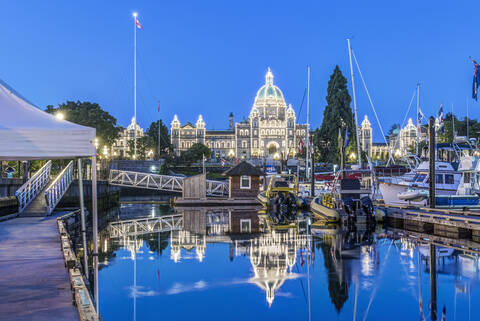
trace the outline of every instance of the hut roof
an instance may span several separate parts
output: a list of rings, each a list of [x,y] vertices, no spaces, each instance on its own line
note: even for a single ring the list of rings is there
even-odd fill
[[[243,161],[234,167],[224,172],[223,175],[230,176],[240,176],[244,175],[251,176],[263,176],[264,174],[261,170],[256,167],[245,161]]]

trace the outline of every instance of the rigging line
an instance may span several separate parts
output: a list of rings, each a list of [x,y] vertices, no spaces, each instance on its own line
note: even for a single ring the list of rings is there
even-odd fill
[[[407,118],[411,108],[411,106],[416,95],[416,89],[415,89],[412,96],[403,120],[401,125],[401,129],[405,124],[406,118]],[[390,151],[391,156],[392,154],[392,152],[396,149],[398,142],[400,138],[400,132],[399,135],[396,137],[395,142],[393,147]],[[388,161],[387,166],[389,163]]]
[[[383,276],[383,272],[385,268],[389,255],[393,241],[393,239],[388,248],[387,253],[385,257],[385,260],[381,263],[383,263],[380,269],[380,273],[378,282],[376,282],[376,285],[370,297],[370,298],[366,311],[364,315],[363,321],[365,321],[366,320],[371,306],[376,295],[377,290],[380,283],[381,277]]]
[[[305,99],[307,89],[305,87],[302,100],[299,110],[297,114],[297,123],[299,123],[299,119],[300,121],[302,107]]]
[[[379,127],[385,142],[387,145],[388,147],[388,143],[384,133],[383,130],[382,126],[380,122],[377,114],[372,100],[369,92],[367,87],[362,73],[360,69],[359,64],[357,60],[356,56],[352,48],[352,54],[354,58],[357,69],[358,70],[364,87],[369,100],[370,104],[372,108],[377,121]]]

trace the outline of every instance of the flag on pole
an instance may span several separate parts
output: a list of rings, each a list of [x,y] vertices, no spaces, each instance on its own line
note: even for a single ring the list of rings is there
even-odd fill
[[[158,100],[158,112],[160,112],[160,100]]]
[[[299,146],[299,153],[302,154],[303,152],[304,143],[302,139],[300,137]]]
[[[224,167],[225,166],[226,160],[222,158],[221,161],[221,167]]]
[[[143,29],[143,28],[138,19],[139,18],[135,18],[136,27],[139,29]]]
[[[474,64],[473,87],[472,85],[472,98],[476,100],[477,102],[478,98],[478,89],[480,85],[480,74],[479,65],[476,61],[472,59],[472,61]]]
[[[443,134],[444,132],[444,126],[443,109],[443,105],[441,105],[439,110],[438,113],[438,118],[437,118],[440,129]]]
[[[418,118],[417,131],[420,132],[421,128],[421,123],[424,117],[424,116],[423,112],[419,109],[417,117]]]

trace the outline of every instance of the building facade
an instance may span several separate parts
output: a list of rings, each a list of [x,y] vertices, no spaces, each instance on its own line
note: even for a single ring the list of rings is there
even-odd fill
[[[306,141],[307,129],[307,124],[297,124],[295,112],[291,105],[287,105],[282,92],[273,82],[274,77],[269,67],[265,77],[265,83],[258,91],[247,120],[235,123],[232,112],[229,116],[229,127],[225,130],[208,130],[201,114],[195,124],[188,122],[182,126],[176,114],[171,124],[171,141],[175,154],[179,155],[196,143],[202,143],[211,149],[214,157],[246,159],[261,157],[277,159],[294,157],[298,151],[300,140]]]
[[[372,160],[387,160],[392,152],[395,158],[402,157],[415,150],[417,141],[417,128],[413,123],[411,117],[408,121],[406,126],[402,128],[399,128],[393,131],[388,139],[388,144],[384,143],[373,143],[372,140],[373,133],[372,128],[367,116],[365,115],[363,120],[359,129],[359,134],[361,150],[365,152]],[[419,141],[422,142],[427,140],[427,133],[422,126],[420,131]]]
[[[135,117],[133,117],[130,124],[120,132],[119,136],[114,142],[111,148],[111,156],[115,158],[126,158],[130,157],[128,153],[129,147],[129,141],[133,141],[135,136],[135,129],[137,132],[137,139],[144,136],[144,130],[138,124],[135,120]]]

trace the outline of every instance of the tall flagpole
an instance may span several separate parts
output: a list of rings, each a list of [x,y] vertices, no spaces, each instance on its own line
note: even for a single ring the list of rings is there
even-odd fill
[[[421,128],[419,122],[419,108],[420,110],[419,103],[419,95],[420,85],[421,84],[417,83],[417,113],[416,117],[417,123],[417,129],[416,146],[416,154],[418,157],[419,142],[419,138],[421,130]]]
[[[158,121],[158,160],[162,159],[161,158],[161,125],[160,108],[160,99],[158,102],[158,103],[159,120]]]
[[[137,22],[137,18],[138,14],[135,12],[133,13],[134,21],[134,159],[138,158],[137,157],[137,129],[136,124],[137,126],[136,103],[136,36]]]
[[[348,48],[349,53],[350,69],[352,85],[352,91],[354,107],[355,132],[356,136],[357,147],[357,151],[358,163],[360,168],[362,167],[362,163],[360,147],[360,143],[358,127],[358,121],[357,110],[356,99],[354,81],[353,69],[351,51],[350,40],[351,39],[347,38]]]
[[[308,66],[307,69],[307,123],[306,142],[307,142],[306,147],[306,177],[307,181],[310,176],[309,164],[310,156],[309,158],[310,152],[310,138],[309,131],[310,127],[309,120],[309,115],[310,95],[310,66]]]
[[[468,142],[469,140],[469,108],[468,97],[466,98],[467,116],[466,114],[467,122],[466,127],[467,129],[467,133],[466,134]]]

